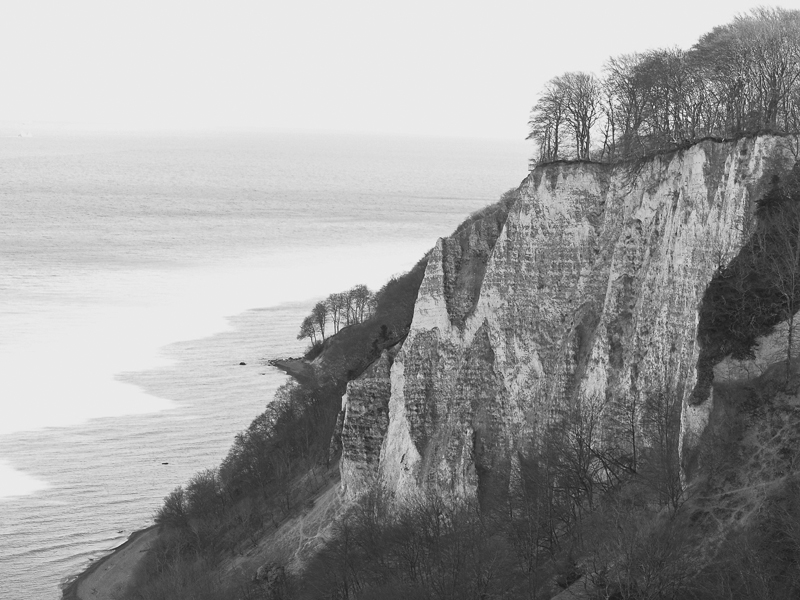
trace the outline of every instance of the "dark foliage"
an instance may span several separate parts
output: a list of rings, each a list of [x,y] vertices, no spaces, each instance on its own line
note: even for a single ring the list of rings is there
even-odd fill
[[[459,501],[449,502],[440,497],[432,497],[421,500],[415,505],[393,514],[378,495],[367,498],[337,525],[334,538],[315,558],[299,580],[297,599],[352,599],[380,597],[414,599],[453,599],[514,598],[519,590],[519,582],[507,576],[514,571],[511,550],[503,535],[481,514],[476,505]]]
[[[325,477],[316,474],[325,470],[330,441],[341,401],[341,391],[325,388],[309,389],[291,381],[279,389],[273,402],[237,438],[218,470],[206,470],[197,474],[183,487],[179,487],[167,496],[155,519],[161,527],[156,546],[149,551],[126,598],[143,600],[158,599],[230,598],[235,593],[244,598],[268,598],[260,587],[246,579],[224,578],[213,574],[220,560],[241,542],[256,544],[266,525],[274,526],[302,509],[306,500],[326,483]]]
[[[752,357],[758,337],[769,334],[778,323],[792,318],[800,307],[800,163],[784,178],[774,177],[770,188],[758,203],[753,230],[748,240],[739,253],[727,266],[720,268],[705,291],[699,315],[698,338],[702,348],[698,364],[699,384],[695,392],[694,402],[701,402],[707,397],[711,383],[713,366],[729,355],[737,359]]]
[[[368,495],[339,522],[332,540],[297,579],[295,591],[297,599],[363,599],[379,597],[418,599],[549,598],[580,579],[604,597],[637,598],[678,598],[692,572],[686,552],[689,536],[676,508],[663,498],[651,478],[669,476],[656,462],[649,466],[647,479],[631,472],[625,456],[600,444],[597,437],[598,412],[571,410],[545,431],[536,444],[518,458],[519,468],[507,492],[494,494],[498,501],[490,506],[473,501],[431,494],[399,509],[378,491]],[[677,452],[668,458],[677,466]]]
[[[714,600],[721,598],[732,600],[768,600],[800,597],[800,484],[795,476],[788,480],[777,495],[764,507],[755,522],[732,532],[719,547],[713,557],[692,582],[692,599],[703,600]]]

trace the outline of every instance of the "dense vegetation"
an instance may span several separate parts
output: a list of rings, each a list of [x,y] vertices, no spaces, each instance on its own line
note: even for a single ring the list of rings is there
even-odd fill
[[[300,573],[281,581],[280,598],[347,600],[378,598],[420,600],[551,598],[574,582],[587,591],[587,598],[629,600],[657,599],[730,600],[792,598],[800,594],[800,478],[795,474],[745,487],[738,477],[745,460],[738,439],[746,416],[730,426],[723,438],[706,440],[707,464],[715,464],[687,491],[678,478],[679,405],[676,394],[666,390],[650,395],[643,412],[642,443],[637,460],[625,441],[597,441],[602,415],[590,405],[569,409],[517,458],[518,467],[509,488],[499,488],[470,501],[431,493],[399,508],[380,489],[366,495],[336,524],[333,538]],[[771,498],[758,509],[739,507],[728,500],[738,493],[749,500],[766,483],[771,486]],[[781,389],[782,372],[775,379],[763,378],[758,387]],[[721,522],[750,518],[749,527],[721,528]],[[779,469],[791,462],[778,458]],[[266,588],[265,597],[269,596],[278,589]]]
[[[705,34],[689,51],[676,48],[659,49],[611,58],[607,61],[602,77],[582,72],[572,72],[550,79],[532,109],[529,137],[537,144],[537,162],[567,159],[613,161],[635,158],[659,151],[684,146],[705,137],[732,138],[759,132],[796,132],[800,130],[800,11],[777,8],[759,8]]]
[[[587,572],[600,578],[609,568],[611,556],[618,556],[615,545],[647,546],[655,535],[655,528],[633,529],[633,525],[657,520],[674,521],[683,501],[677,476],[677,404],[671,396],[663,395],[661,405],[667,412],[662,422],[654,412],[648,423],[648,434],[661,440],[644,453],[635,472],[628,451],[598,442],[600,411],[584,407],[570,410],[518,458],[519,467],[511,488],[490,490],[474,501],[430,495],[399,511],[378,492],[367,496],[337,525],[337,537],[314,560],[296,582],[297,598],[377,598],[437,599],[486,598],[548,598]],[[622,582],[607,582],[603,590],[616,589]],[[626,527],[626,537],[618,540],[617,527]]]
[[[328,467],[328,450],[340,402],[340,393],[332,389],[310,390],[292,382],[279,389],[275,398],[245,431],[237,435],[234,444],[219,468],[198,473],[184,486],[180,486],[168,495],[154,517],[161,530],[157,542],[148,553],[126,598],[146,600],[252,598],[256,589],[250,581],[252,574],[242,577],[224,577],[216,570],[226,557],[240,555],[253,548],[263,535],[300,513],[309,499],[330,484],[336,470]]]
[[[743,528],[710,551],[704,538],[717,532],[698,522],[712,519],[712,511],[689,510],[659,511],[648,490],[635,479],[603,490],[594,511],[571,514],[572,502],[552,502],[535,468],[525,474],[525,484],[502,510],[487,512],[471,502],[454,502],[438,497],[427,498],[399,512],[388,509],[380,498],[365,497],[337,527],[337,535],[301,576],[283,588],[288,597],[323,599],[373,599],[424,600],[551,598],[581,578],[575,598],[634,600],[767,600],[796,598],[800,592],[800,483],[796,478],[786,485],[761,516],[757,527]]]

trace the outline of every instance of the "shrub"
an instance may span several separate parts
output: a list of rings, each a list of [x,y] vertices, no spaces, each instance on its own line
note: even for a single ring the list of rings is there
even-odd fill
[[[179,528],[185,526],[188,520],[186,495],[182,486],[177,486],[169,495],[165,497],[163,505],[157,512],[154,519],[157,524],[162,525],[167,525]]]
[[[221,516],[225,507],[225,498],[222,485],[215,469],[206,469],[194,475],[186,486],[185,494],[187,507],[186,511],[191,518],[217,518]]]

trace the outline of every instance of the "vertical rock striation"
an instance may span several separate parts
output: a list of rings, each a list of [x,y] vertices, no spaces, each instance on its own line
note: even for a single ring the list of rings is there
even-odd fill
[[[515,453],[541,432],[543,427],[568,407],[589,400],[602,407],[605,426],[610,431],[627,405],[643,402],[650,392],[669,390],[683,406],[682,435],[684,448],[692,448],[704,427],[713,401],[710,397],[688,402],[696,383],[698,310],[704,291],[719,266],[727,264],[742,247],[754,203],[773,177],[792,166],[791,139],[764,136],[729,142],[704,141],[689,148],[629,165],[558,163],[537,168],[521,185],[508,213],[469,222],[450,238],[439,240],[430,255],[409,334],[394,360],[384,357],[348,389],[343,434],[342,480],[352,495],[364,490],[376,478],[401,501],[429,487],[459,495],[484,494],[507,485]]]
[[[345,494],[349,496],[356,494],[377,478],[380,451],[388,426],[388,404],[391,392],[390,383],[390,370],[399,346],[382,351],[379,358],[363,373],[356,379],[348,383],[347,391],[343,398],[340,434],[341,453],[340,467]],[[348,482],[359,482],[352,490],[348,489]]]

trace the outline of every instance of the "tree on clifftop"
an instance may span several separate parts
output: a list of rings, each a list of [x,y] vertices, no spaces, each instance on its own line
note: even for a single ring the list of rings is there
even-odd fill
[[[565,100],[562,86],[560,84],[560,78],[554,78],[547,83],[545,89],[533,108],[529,125],[531,129],[528,139],[532,139],[538,144],[539,161],[548,161],[560,159],[560,141],[564,118],[564,108]]]
[[[301,325],[300,331],[297,337],[298,340],[302,340],[307,338],[311,339],[312,344],[317,344],[316,335],[316,331],[315,324],[313,320],[312,315],[308,315],[303,321]]]
[[[357,285],[347,292],[349,304],[349,313],[348,324],[364,322],[370,315],[370,307],[375,297],[365,285]]]
[[[539,162],[568,159],[597,160],[635,159],[650,153],[678,148],[708,136],[734,137],[766,131],[778,133],[800,133],[800,11],[762,7],[736,17],[731,23],[716,28],[701,37],[691,49],[666,48],[612,58],[607,61],[602,81],[590,73],[572,72],[555,77],[546,83],[531,112],[529,139],[536,141]]]
[[[328,313],[327,308],[324,302],[318,302],[312,310],[312,317],[313,321],[321,335],[323,341],[325,338],[325,328],[327,321],[327,315]]]
[[[588,160],[591,143],[591,132],[598,118],[600,102],[600,86],[598,81],[593,75],[581,72],[571,72],[552,79],[548,82],[545,91],[537,102],[533,109],[530,122],[531,132],[528,138],[537,141],[541,160],[557,160],[571,155],[580,160]],[[572,134],[572,146],[565,148],[567,133]]]
[[[327,325],[332,324],[334,334],[338,333],[342,327],[364,322],[373,315],[376,299],[375,294],[364,285],[357,285],[347,291],[331,294],[323,301],[318,302],[313,308],[311,313],[303,320],[297,339],[301,340],[309,338],[315,346],[318,339],[325,340]]]
[[[332,321],[334,333],[338,332],[344,319],[346,325],[347,323],[348,298],[346,292],[332,294],[324,301]]]

